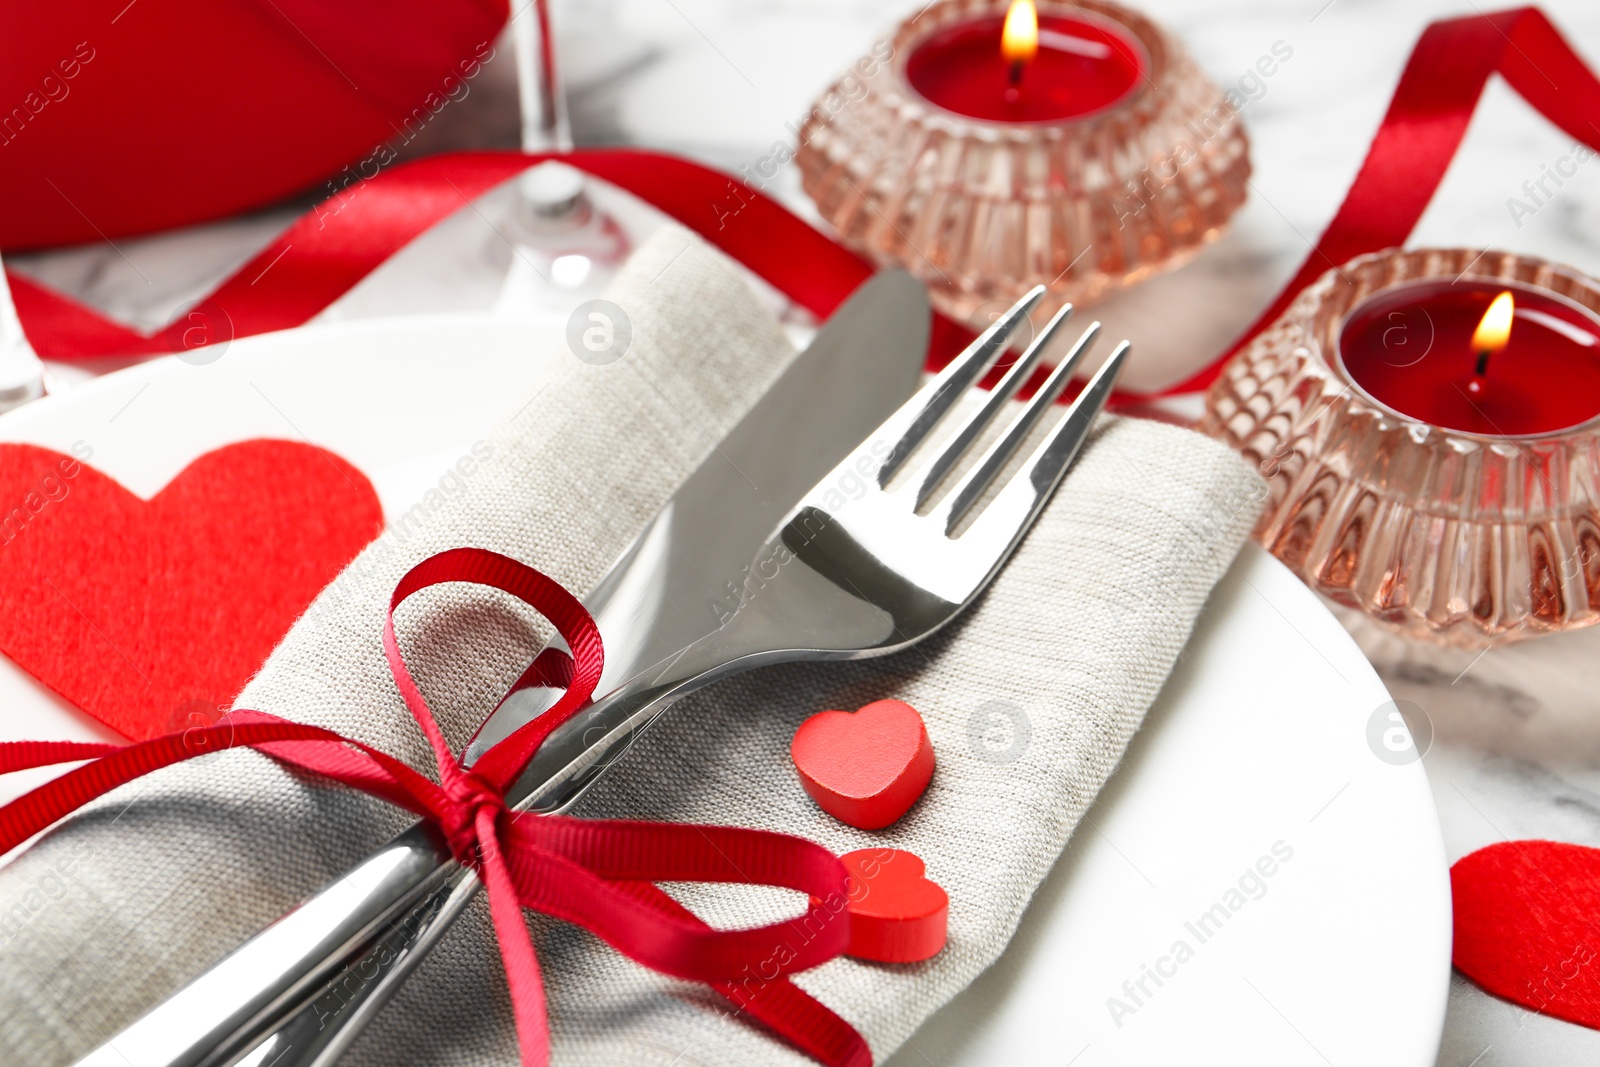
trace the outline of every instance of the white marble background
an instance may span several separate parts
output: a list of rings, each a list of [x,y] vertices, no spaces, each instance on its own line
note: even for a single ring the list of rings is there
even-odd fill
[[[1167,382],[1205,361],[1247,324],[1297,266],[1352,179],[1415,38],[1429,20],[1479,11],[1468,0],[1146,0],[1143,7],[1177,31],[1214,78],[1230,84],[1281,39],[1294,51],[1244,113],[1254,144],[1253,196],[1230,232],[1195,263],[1097,309],[1111,332],[1136,344],[1130,383],[1142,388]],[[917,5],[903,0],[568,0],[558,6],[558,27],[579,143],[631,143],[669,149],[730,170],[763,158],[830,79]],[[1600,845],[1600,631],[1547,639],[1476,656],[1407,644],[1350,622],[1396,696],[1419,704],[1431,719],[1435,737],[1426,759],[1451,860],[1499,839],[1538,837]],[[1510,247],[1600,273],[1600,163],[1519,226],[1506,202],[1571,144],[1497,81],[1491,84],[1462,151],[1413,239],[1420,244]],[[293,205],[233,221],[147,238],[15,258],[14,266],[140,327],[156,327],[250,257],[305,205]],[[330,318],[491,307],[499,293],[507,259],[484,220],[465,210],[429,238],[427,249],[403,253],[337,305]],[[1438,1067],[1532,1067],[1600,1061],[1600,1035],[1492,1000],[1457,978]],[[516,122],[508,43],[465,100],[446,109],[412,147],[415,152],[515,144]],[[1544,7],[1579,48],[1600,62],[1600,6],[1589,0],[1548,0]],[[789,166],[772,187],[790,206],[813,218]]]

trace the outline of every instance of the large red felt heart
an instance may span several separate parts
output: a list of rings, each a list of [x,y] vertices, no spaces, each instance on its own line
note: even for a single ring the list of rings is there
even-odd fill
[[[1600,901],[1600,850],[1550,841],[1528,840],[1497,843],[1461,858],[1451,870],[1454,917],[1453,961],[1457,969],[1485,990],[1537,1012],[1600,1030]]]
[[[75,457],[28,445],[0,443],[0,650],[50,688],[126,737],[144,738],[217,718],[319,591],[383,529],[382,510],[375,491],[359,470],[327,451],[293,441],[255,440],[226,446],[197,458],[148,502],[84,463],[87,447]]]
[[[914,962],[930,958],[942,949],[947,939],[948,898],[943,888],[926,878],[924,861],[909,851],[883,848],[858,850],[840,857],[849,875],[850,942],[846,952],[853,957],[891,963]]]
[[[882,700],[867,704],[854,714],[835,710],[819,712],[804,721],[791,741],[791,754],[804,787],[820,807],[842,821],[862,829],[880,829],[899,819],[924,792],[936,767],[933,750],[921,717],[914,708],[898,700]]]

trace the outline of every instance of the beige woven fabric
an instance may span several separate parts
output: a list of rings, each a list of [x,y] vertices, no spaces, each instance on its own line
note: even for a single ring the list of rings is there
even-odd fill
[[[1148,422],[1109,421],[1005,572],[963,621],[926,645],[873,663],[771,667],[719,685],[677,705],[586,798],[577,813],[760,826],[808,836],[839,852],[880,844],[914,850],[951,895],[950,944],[921,966],[885,966],[840,959],[798,979],[859,1028],[880,1060],[994,959],[1157,693],[1211,588],[1234,556],[1253,520],[1260,482],[1231,452],[1188,432]],[[575,590],[585,590],[784,366],[793,353],[728,263],[680,230],[669,230],[637,253],[613,295],[633,320],[634,343],[622,361],[598,368],[572,359],[490,443],[492,452],[458,494],[418,523],[386,534],[319,598],[241,697],[240,705],[334,727],[427,767],[429,757],[390,680],[378,640],[389,589],[409,565],[442,548],[476,544],[530,561]],[[59,827],[0,874],[0,1064],[62,1064],[89,1049],[402,827],[409,817],[359,795],[297,779],[252,752],[230,752],[150,776]],[[531,918],[547,979],[557,1064],[783,1064],[808,1062],[735,1015],[704,989],[654,976],[575,928]],[[818,811],[800,788],[786,754],[789,736],[808,713],[895,696],[922,710],[939,760],[931,790],[899,824],[875,834],[852,830]],[[493,935],[481,899],[347,1058],[352,1065],[511,1065],[517,1056]],[[450,588],[417,596],[399,618],[402,645],[441,722],[458,746],[517,674],[545,629],[492,593]],[[768,921],[798,909],[778,891],[671,887],[716,926]]]

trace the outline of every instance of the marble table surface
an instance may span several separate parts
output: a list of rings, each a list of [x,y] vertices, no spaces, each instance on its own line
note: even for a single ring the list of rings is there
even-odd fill
[[[1130,336],[1136,350],[1128,381],[1137,388],[1163,384],[1204,362],[1248,323],[1296,268],[1351,181],[1414,40],[1429,20],[1477,11],[1469,0],[1143,0],[1141,6],[1176,31],[1215,80],[1232,85],[1279,41],[1293,52],[1243,110],[1256,163],[1250,201],[1227,234],[1192,265],[1116,298],[1096,310],[1113,336]],[[665,148],[732,171],[766,157],[823,87],[917,5],[901,0],[567,0],[556,7],[575,133],[580,144],[629,143]],[[1346,621],[1396,697],[1416,703],[1431,721],[1433,740],[1425,758],[1451,860],[1499,839],[1541,837],[1600,846],[1600,630],[1465,653],[1403,642],[1352,618]],[[1572,146],[1497,80],[1489,86],[1467,141],[1413,238],[1415,244],[1511,248],[1600,273],[1600,168],[1567,184],[1532,216],[1515,219],[1506,201]],[[160,325],[249,258],[306,205],[300,204],[154,237],[16,257],[12,265],[139,327]],[[464,211],[370,277],[325,314],[329,318],[491,308],[500,294],[507,263],[483,217]],[[1600,1060],[1600,1034],[1521,1010],[1483,994],[1457,976],[1438,1067],[1533,1067]],[[406,150],[411,155],[462,147],[515,145],[517,121],[508,41],[465,98],[445,109]],[[1581,50],[1600,60],[1600,7],[1589,0],[1548,0],[1543,6]],[[815,218],[792,165],[781,169],[769,189],[805,216]]]

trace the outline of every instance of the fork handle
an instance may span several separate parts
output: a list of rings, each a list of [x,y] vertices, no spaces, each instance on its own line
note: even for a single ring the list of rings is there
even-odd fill
[[[446,880],[408,914],[387,927],[381,937],[341,969],[340,977],[317,998],[308,1003],[257,1046],[257,1061],[275,1067],[331,1067],[404,983],[480,891],[482,884],[470,870],[455,863]]]
[[[267,928],[80,1061],[78,1067],[220,1067],[250,1049],[272,1027],[335,980],[343,960],[366,945],[385,924],[404,914],[450,875],[451,853],[439,833],[419,822],[339,879]]]

